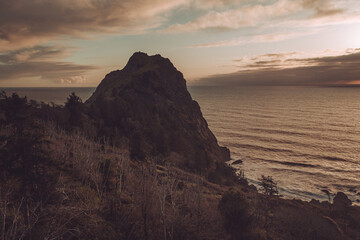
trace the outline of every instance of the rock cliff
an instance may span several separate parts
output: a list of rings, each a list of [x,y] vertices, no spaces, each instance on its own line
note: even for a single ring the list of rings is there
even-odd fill
[[[194,171],[206,174],[217,168],[230,158],[229,149],[219,146],[215,137],[208,127],[207,123],[202,114],[198,103],[192,99],[187,89],[184,77],[173,65],[170,60],[159,55],[149,56],[144,53],[136,52],[129,60],[126,66],[121,70],[114,71],[106,75],[93,94],[86,103],[90,109],[91,116],[101,122],[99,129],[102,135],[123,136],[129,139],[132,157],[140,159],[150,156],[155,156],[159,155],[166,156],[168,161]]]

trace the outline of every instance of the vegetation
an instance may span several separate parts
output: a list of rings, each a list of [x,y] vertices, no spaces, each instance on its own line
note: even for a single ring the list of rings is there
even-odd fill
[[[79,97],[73,92],[67,99],[67,101],[65,104],[65,108],[69,110],[70,113],[69,122],[72,127],[77,127],[81,126],[83,121],[82,114],[82,113],[84,109],[81,98]]]
[[[266,176],[262,175],[260,179],[259,179],[261,187],[261,189],[260,190],[264,192],[265,195],[270,196],[270,197],[278,194],[277,183],[274,181],[272,176]]]
[[[252,221],[252,217],[250,214],[250,208],[249,204],[244,195],[239,192],[226,192],[223,196],[219,203],[218,207],[223,217],[224,221],[224,226],[227,231],[231,234],[231,239],[239,239],[237,240],[246,239],[250,239],[250,233]]]
[[[349,239],[359,239],[359,209],[346,202],[335,210],[323,203],[306,203],[280,199],[276,197],[277,185],[271,177],[262,177],[264,195],[259,193],[243,178],[238,181],[233,181],[235,177],[233,170],[222,165],[214,166],[215,171],[209,174],[208,179],[221,184],[215,184],[198,175],[184,171],[164,160],[165,155],[155,158],[142,151],[142,144],[147,144],[141,137],[118,146],[108,138],[97,138],[92,136],[82,127],[69,127],[71,109],[79,107],[82,118],[86,119],[86,109],[74,93],[68,98],[68,103],[64,108],[31,102],[14,94],[10,97],[3,93],[0,96],[0,239],[111,239],[238,239],[339,239],[344,236]],[[263,200],[270,196],[275,203],[270,211]],[[340,207],[346,208],[346,215],[340,211]],[[344,198],[337,197],[337,202]]]
[[[169,165],[165,166],[157,165],[155,159],[151,162],[132,162],[128,149],[109,145],[106,140],[100,141],[91,139],[77,130],[67,131],[52,123],[24,117],[30,106],[26,98],[21,98],[16,95],[9,97],[3,95],[1,101],[1,113],[2,117],[0,151],[1,180],[0,191],[1,239],[94,239],[98,238],[115,239],[213,239],[220,238],[223,231],[216,206],[217,202],[216,198],[209,197],[205,185],[210,183],[196,176],[184,172]],[[214,193],[221,191],[214,186]]]

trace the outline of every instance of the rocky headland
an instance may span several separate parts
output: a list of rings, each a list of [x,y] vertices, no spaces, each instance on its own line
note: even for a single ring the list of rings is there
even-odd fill
[[[218,170],[223,167],[225,162],[230,160],[230,154],[227,148],[219,146],[215,137],[208,127],[206,120],[202,116],[198,103],[194,101],[187,90],[186,82],[181,72],[177,70],[169,60],[158,55],[151,56],[137,51],[129,60],[125,67],[121,70],[114,71],[106,75],[93,94],[86,102],[89,109],[89,115],[97,122],[101,122],[97,132],[102,135],[110,136],[114,139],[120,136],[129,139],[133,152],[133,156],[139,158],[161,155],[173,164],[191,171],[211,176]]]

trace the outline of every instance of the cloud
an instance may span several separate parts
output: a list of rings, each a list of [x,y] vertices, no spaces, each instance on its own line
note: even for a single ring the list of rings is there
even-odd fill
[[[321,17],[335,15],[344,13],[344,9],[340,8],[342,7],[335,6],[337,5],[333,2],[328,0],[304,0],[302,1],[302,5],[305,9],[309,9],[313,11],[314,12],[313,17]]]
[[[202,79],[196,84],[207,85],[294,85],[342,85],[360,81],[360,53],[360,49],[347,50],[345,54],[334,56],[327,56],[307,58],[294,58],[294,56],[298,56],[302,54],[296,52],[290,53],[271,54],[258,56],[250,59],[237,59],[234,61],[241,70],[235,73],[211,76]]]
[[[31,47],[54,40],[64,39],[64,37],[87,38],[96,34],[137,34],[165,26],[170,17],[173,10],[195,8],[206,14],[183,24],[175,23],[160,32],[173,33],[199,31],[219,31],[232,30],[247,27],[256,27],[264,25],[282,24],[284,19],[296,21],[300,17],[322,24],[341,22],[345,19],[360,19],[359,14],[351,13],[337,1],[323,0],[278,0],[270,4],[266,1],[234,0],[18,0],[14,1],[0,0],[0,51],[6,51],[20,49],[26,47]],[[322,21],[318,22],[321,17]]]
[[[86,73],[97,68],[93,66],[80,65],[72,63],[58,61],[62,58],[70,54],[67,49],[56,46],[37,46],[33,48],[26,48],[19,50],[9,51],[0,55],[0,81],[6,81],[4,80],[23,78],[39,77],[43,79],[49,80],[55,83],[84,83],[86,80]]]
[[[220,30],[233,29],[237,29],[243,27],[252,27],[256,26],[261,22],[267,19],[282,16],[287,16],[297,11],[299,5],[294,1],[280,0],[275,3],[270,5],[247,5],[236,9],[221,11],[223,12],[212,11],[207,14],[187,23],[183,24],[176,24],[171,26],[162,32],[169,33],[189,32],[198,31]]]
[[[257,43],[272,42],[276,42],[285,40],[301,36],[309,35],[314,34],[314,31],[309,31],[307,32],[299,32],[277,33],[265,34],[250,36],[246,36],[231,40],[227,40],[223,41],[206,43],[202,44],[198,44],[190,46],[190,48],[207,48],[216,47],[235,46],[242,45],[250,43]]]
[[[61,78],[60,81],[61,84],[82,84],[86,83],[87,80],[86,76],[82,75],[77,75],[79,76],[73,76],[65,78]]]
[[[337,51],[326,50],[326,51],[319,53],[312,53],[312,54],[300,52],[271,53],[256,56],[251,58],[245,57],[233,60],[237,67],[243,71],[248,70],[255,71],[253,70],[268,69],[280,69],[301,67],[317,65],[315,59],[322,59],[326,57],[330,57],[335,55],[344,54]],[[346,54],[353,53],[357,52],[356,49],[347,49],[345,52]]]
[[[286,22],[305,22],[303,25],[313,22],[318,25],[335,24],[341,24],[349,21],[360,20],[360,14],[352,9],[347,9],[345,3],[340,4],[336,1],[326,0],[278,0],[271,4],[264,4],[264,0],[256,4],[248,4],[220,11],[216,9],[196,19],[183,24],[174,24],[163,30],[164,33],[177,33],[203,31],[235,30],[241,28],[265,26],[272,27],[277,25],[282,25]],[[287,27],[298,27],[298,25],[294,24]]]
[[[23,62],[34,61],[42,61],[65,57],[69,55],[68,48],[66,51],[64,47],[57,46],[38,46],[31,48],[27,48],[19,50],[9,51],[3,54],[0,54],[0,63],[4,64],[10,64]]]
[[[165,19],[160,15],[166,13],[172,9],[187,2],[189,0],[99,0],[18,0],[14,1],[0,0],[0,51],[18,49],[31,46],[64,36],[87,37],[91,34],[96,33],[136,33],[159,26]]]
[[[358,21],[360,20],[359,10],[360,3],[356,0],[275,0],[270,1],[260,0],[253,1],[249,0],[12,0],[0,0],[0,81],[21,78],[35,77],[65,83],[80,83],[85,82],[87,73],[96,68],[91,66],[62,61],[67,57],[72,55],[71,49],[59,46],[49,45],[62,41],[70,41],[76,38],[89,38],[109,34],[136,34],[145,33],[156,29],[163,32],[174,33],[204,31],[225,31],[246,28],[244,37],[198,44],[190,47],[198,48],[242,45],[243,44],[281,41],[313,33],[318,31],[316,27]],[[246,64],[254,72],[255,67],[263,69],[286,66],[285,61],[273,59],[265,59]],[[295,65],[299,67],[300,62],[290,61],[286,62],[290,66]],[[192,18],[189,22],[176,24],[176,20],[182,20]],[[182,17],[183,9],[187,15]]]
[[[57,42],[71,40],[75,38],[87,38],[102,34],[138,34],[159,26],[165,21],[168,13],[177,6],[186,4],[191,0],[61,0],[18,0],[12,1],[0,0],[0,81],[7,82],[30,78],[45,79],[49,82],[66,84],[83,83],[87,81],[86,76],[88,72],[97,68],[93,66],[84,65],[68,62],[61,60],[72,55],[71,48],[51,45]]]
[[[244,3],[251,2],[251,0],[195,0],[194,3],[194,5],[198,8],[202,9],[217,8],[226,7],[234,5],[236,5]]]

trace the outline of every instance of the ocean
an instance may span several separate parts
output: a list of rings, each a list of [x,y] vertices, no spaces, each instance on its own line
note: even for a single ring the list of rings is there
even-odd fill
[[[354,202],[360,203],[360,88],[343,87],[222,87],[190,86],[189,90],[192,96],[200,105],[204,116],[220,144],[229,148],[231,152],[232,162],[241,159],[242,163],[233,166],[244,171],[246,177],[250,183],[258,186],[258,180],[261,175],[272,176],[278,184],[280,194],[289,198],[328,200],[328,196],[323,192],[326,190],[333,194],[341,191],[348,195]],[[70,93],[74,92],[85,101],[96,88],[9,88],[4,90],[9,93],[16,91],[19,95],[40,101],[63,104]]]

